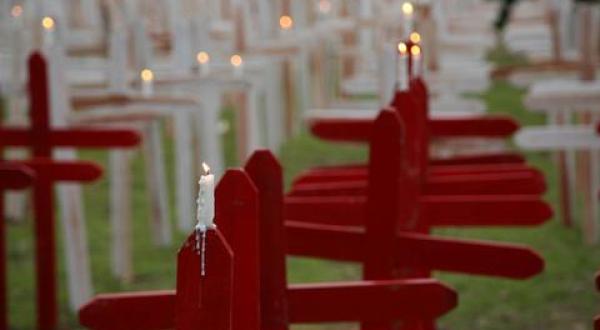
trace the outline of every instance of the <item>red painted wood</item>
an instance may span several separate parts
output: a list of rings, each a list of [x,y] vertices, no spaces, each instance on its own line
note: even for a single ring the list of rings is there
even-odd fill
[[[483,173],[473,174],[458,174],[430,176],[424,184],[424,194],[433,195],[449,195],[502,194],[543,194],[546,190],[546,184],[543,176],[538,174],[532,174],[528,172],[509,172],[498,174],[487,174]],[[368,183],[366,178],[349,180],[341,176],[327,177],[321,176],[322,182],[315,182],[312,176],[308,183],[296,184],[290,192],[289,196],[324,196],[347,195],[365,195]]]
[[[47,132],[44,138],[47,142],[45,142],[53,147],[79,147],[94,148],[117,147],[129,147],[138,145],[141,139],[139,134],[131,130],[121,129],[104,129],[92,127],[86,128],[73,128],[65,129],[57,128]],[[35,136],[30,129],[22,128],[4,128],[0,130],[0,144],[14,146],[29,146],[33,144],[35,140]]]
[[[66,162],[56,162],[52,160],[52,150],[56,147],[109,147],[114,146],[121,147],[137,145],[140,139],[139,134],[130,130],[116,130],[75,128],[77,129],[51,129],[50,120],[48,73],[46,61],[40,53],[34,53],[29,59],[29,80],[28,85],[31,110],[30,115],[31,127],[27,129],[0,127],[0,148],[9,146],[28,147],[32,150],[32,159],[10,163],[28,165],[35,173],[36,179],[33,191],[35,223],[34,227],[36,240],[36,285],[37,329],[52,330],[57,328],[57,291],[54,211],[53,194],[53,184],[60,181],[87,182],[95,180],[101,175],[101,169],[93,163],[80,161]]]
[[[432,137],[475,137],[504,138],[509,137],[515,133],[520,127],[517,121],[511,117],[498,115],[492,116],[487,115],[479,118],[473,118],[461,119],[457,118],[447,119],[433,119],[429,121],[430,130]]]
[[[260,311],[259,307],[260,287],[259,254],[259,225],[258,192],[252,181],[243,170],[228,170],[219,183],[215,192],[216,214],[216,222],[225,239],[229,242],[235,254],[234,263],[234,272],[232,312],[235,317],[231,330],[260,330]]]
[[[488,164],[511,163],[525,163],[525,157],[519,154],[507,152],[501,153],[486,155],[460,156],[444,159],[434,159],[430,160],[430,165],[454,165],[477,164]]]
[[[376,281],[367,281],[351,283],[328,284],[314,284],[292,285],[288,292],[291,321],[295,323],[309,323],[350,321],[388,322],[392,320],[402,320],[409,321],[423,319],[434,319],[446,313],[456,306],[458,298],[455,292],[431,279],[413,279],[411,280]]]
[[[243,315],[236,315],[235,321],[233,317],[235,308],[234,298],[245,293],[236,291],[234,275],[235,260],[232,250],[218,230],[211,230],[206,233],[206,243],[205,262],[206,272],[204,276],[201,275],[201,253],[197,248],[196,235],[192,233],[178,254],[177,271],[177,289],[175,307],[175,329],[180,330],[210,329],[221,330],[229,330],[234,329],[233,324],[239,320],[243,320]],[[244,306],[249,310],[257,307],[254,300],[251,305]],[[250,323],[247,329],[254,329]],[[237,329],[242,329],[238,325]]]
[[[537,197],[533,196],[498,196],[490,195],[468,196],[458,196],[427,196],[419,199],[421,213],[417,214],[419,221],[433,227],[458,226],[531,226],[543,224],[552,217],[552,209]],[[372,217],[367,217],[366,198],[358,196],[332,196],[328,197],[286,197],[286,219],[311,223],[344,226],[363,226]]]
[[[33,182],[34,178],[34,173],[30,169],[23,165],[19,164],[11,164],[4,162],[0,162],[0,190],[11,189],[22,189],[28,187]]]
[[[600,291],[600,272],[597,272],[595,275],[595,280],[596,290]],[[594,320],[594,329],[596,330],[600,330],[600,315],[597,315]]]
[[[261,300],[261,310],[262,330],[287,330],[289,322],[286,278],[287,280],[286,263],[287,239],[283,221],[283,172],[280,164],[270,152],[266,150],[255,151],[246,164],[245,169],[259,191],[260,237]]]
[[[544,267],[543,259],[531,249],[520,245],[438,238],[424,234],[410,233],[398,233],[390,244],[390,249],[383,258],[392,256],[395,260],[402,260],[402,266],[408,269],[426,269],[462,273],[474,275],[492,276],[519,279],[530,278],[540,273]],[[367,240],[364,229],[356,227],[345,227],[330,225],[322,225],[297,222],[287,222],[286,226],[289,243],[288,252],[293,255],[327,259],[348,262],[360,262],[371,256],[368,252]]]

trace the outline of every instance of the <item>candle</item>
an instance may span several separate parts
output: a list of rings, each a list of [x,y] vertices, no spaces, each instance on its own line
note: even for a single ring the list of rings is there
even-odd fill
[[[412,70],[411,74],[413,78],[417,78],[421,76],[422,74],[422,58],[421,47],[417,45],[413,45],[411,48],[412,64]]]
[[[421,42],[421,38],[420,34],[416,32],[412,32],[411,34],[410,32],[410,38],[409,36],[410,41],[414,44],[419,44]]]
[[[281,34],[283,35],[288,34],[292,31],[293,25],[294,24],[293,20],[290,16],[286,15],[284,15],[280,17],[279,21]]]
[[[140,74],[141,82],[141,88],[142,94],[144,97],[148,97],[152,95],[153,93],[153,84],[154,76],[153,72],[149,69],[148,70],[147,68],[142,70]]]
[[[241,78],[243,74],[243,60],[241,56],[237,54],[230,56],[230,62],[233,68],[233,73],[235,78]]]
[[[54,42],[55,26],[55,22],[53,18],[48,16],[47,16],[42,19],[42,20],[41,24],[43,28],[43,44],[46,46],[51,46]]]
[[[409,87],[408,74],[408,48],[406,44],[401,41],[398,45],[398,59],[396,64],[397,66],[397,78],[396,85],[397,83],[396,89],[399,91],[407,91]]]
[[[413,30],[413,21],[414,7],[412,3],[408,2],[404,2],[402,5],[402,11],[404,15],[404,33],[407,38]]]
[[[214,216],[215,212],[214,205],[214,183],[215,179],[213,174],[210,173],[210,169],[207,164],[203,163],[204,175],[201,176],[199,182],[199,190],[197,200],[197,222],[196,229],[202,232],[215,228],[214,221]]]
[[[204,51],[200,51],[199,53],[198,51],[196,58],[199,66],[199,70],[201,75],[204,76],[208,75],[210,71],[210,57],[208,53]]]

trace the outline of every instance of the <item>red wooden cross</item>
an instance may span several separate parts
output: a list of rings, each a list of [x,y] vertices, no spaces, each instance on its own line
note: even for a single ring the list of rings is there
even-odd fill
[[[282,216],[282,176],[269,176],[257,182],[261,197],[247,174],[240,170],[229,170],[217,187],[216,204],[216,220],[219,231],[209,232],[215,240],[223,236],[233,252],[233,279],[230,283],[228,273],[219,269],[231,270],[231,264],[214,260],[218,249],[207,240],[206,277],[199,276],[200,258],[194,249],[196,236],[192,235],[179,253],[177,291],[150,292],[99,296],[80,310],[81,324],[95,330],[116,329],[142,329],[146,330],[171,328],[188,329],[283,330],[291,323],[304,323],[376,321],[433,319],[455,307],[457,298],[454,292],[433,279],[415,279],[360,282],[287,285],[285,274],[286,242]],[[278,168],[264,166],[263,157],[254,168],[251,162],[247,167],[252,176],[262,175]],[[278,195],[273,189],[263,195],[263,184],[281,189]],[[208,283],[209,276],[214,276],[215,281]],[[266,162],[279,166],[267,157]],[[221,258],[227,259],[227,254],[223,252]],[[208,289],[215,295],[207,296]],[[213,326],[212,322],[222,322]]]
[[[400,119],[394,111],[382,111],[375,123],[370,149],[369,172],[369,184],[364,196],[296,197],[286,199],[286,226],[289,239],[289,254],[364,263],[364,279],[398,278],[429,275],[431,270],[439,270],[519,279],[533,276],[543,270],[543,261],[536,253],[525,247],[504,244],[436,238],[428,235],[431,226],[450,225],[484,225],[512,223],[511,218],[527,212],[538,223],[548,218],[551,213],[546,205],[537,198],[519,200],[514,202],[508,200],[498,201],[496,196],[484,196],[478,199],[467,200],[464,196],[442,198],[442,204],[435,198],[420,198],[416,186],[407,172],[401,152],[404,146]],[[423,323],[424,328],[433,328],[432,323]]]
[[[460,186],[456,187],[457,191],[444,189],[434,192],[424,189],[424,194],[419,188],[418,178],[411,175],[405,163],[401,122],[393,111],[382,111],[378,120],[380,128],[373,130],[374,136],[371,142],[371,153],[368,170],[355,175],[356,179],[345,178],[339,182],[331,181],[313,183],[301,181],[290,193],[286,204],[288,219],[300,219],[322,223],[338,225],[342,223],[357,226],[365,224],[367,200],[374,197],[373,180],[380,176],[389,181],[398,180],[403,186],[404,204],[414,201],[417,206],[416,221],[426,228],[433,226],[481,226],[500,225],[525,226],[538,225],[548,220],[552,214],[551,208],[536,195],[483,194],[486,188],[485,180],[477,179],[477,183],[470,189],[468,179]],[[443,182],[442,178],[448,179],[446,183],[457,177],[468,177],[477,175],[448,174],[437,180]],[[382,135],[386,135],[390,140],[386,141]],[[506,192],[511,188],[507,185]]]
[[[129,147],[137,145],[141,137],[133,130],[123,130],[86,128],[52,128],[50,122],[48,71],[46,61],[40,53],[34,53],[29,60],[29,74],[30,112],[31,126],[27,128],[18,128],[0,127],[0,149],[11,146],[31,148],[33,159],[19,163],[27,164],[35,173],[36,179],[34,186],[34,205],[36,248],[36,266],[38,329],[53,329],[57,327],[56,263],[54,229],[53,183],[61,181],[90,182],[101,176],[101,168],[94,163],[81,161],[52,161],[52,150],[57,147],[92,147],[96,148],[115,147]]]

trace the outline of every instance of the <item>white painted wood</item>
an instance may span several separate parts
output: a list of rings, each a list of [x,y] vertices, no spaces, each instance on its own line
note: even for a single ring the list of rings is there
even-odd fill
[[[162,143],[162,136],[160,122],[152,121],[145,127],[143,153],[146,166],[146,178],[150,208],[149,219],[152,235],[154,243],[160,246],[169,246],[172,240],[172,236],[170,222],[170,214],[168,200],[166,180],[164,165],[164,159]]]
[[[93,293],[88,247],[81,186],[76,184],[59,184],[58,189],[58,199],[60,206],[61,218],[64,237],[64,245],[67,263],[67,284],[69,292],[70,308],[75,311],[91,298]],[[66,116],[69,110],[69,101],[67,93],[67,88],[64,77],[64,50],[58,41],[55,46],[45,50],[48,60],[51,121],[53,127],[63,127],[67,125]],[[63,149],[54,153],[55,158],[61,160],[77,160],[75,149]]]
[[[200,91],[203,106],[202,111],[196,114],[196,132],[200,135],[196,137],[200,145],[200,161],[205,162],[210,166],[217,178],[221,176],[224,172],[224,161],[223,157],[221,137],[218,132],[219,116],[221,108],[221,97],[215,88],[211,86],[206,86]]]
[[[132,182],[130,164],[130,151],[126,150],[114,150],[109,153],[109,159],[110,177],[109,182],[111,206],[110,210],[111,246],[111,262],[113,275],[125,283],[131,282],[133,278],[132,235],[132,220],[131,197]]]
[[[193,143],[191,131],[191,115],[183,112],[177,112],[174,117],[175,145],[176,181],[176,195],[177,217],[177,223],[178,227],[181,232],[189,232],[194,226],[194,182],[195,181],[192,175]]]
[[[595,132],[595,128],[591,126],[569,125],[551,125],[542,127],[529,127],[521,129],[515,136],[515,143],[521,148],[529,150],[544,151],[567,150],[581,150],[600,149],[600,139]]]

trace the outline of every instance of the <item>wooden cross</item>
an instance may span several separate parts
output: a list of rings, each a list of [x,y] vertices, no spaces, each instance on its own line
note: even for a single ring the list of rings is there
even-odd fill
[[[136,132],[129,130],[113,130],[85,128],[53,129],[50,125],[50,117],[47,68],[46,61],[40,53],[34,53],[29,60],[29,86],[31,109],[31,128],[16,128],[0,127],[0,148],[12,146],[31,148],[33,159],[21,162],[30,166],[36,174],[36,181],[34,187],[34,208],[35,218],[37,293],[38,329],[55,329],[57,325],[56,263],[54,229],[53,184],[60,181],[89,182],[98,178],[101,174],[101,169],[91,162],[75,161],[56,162],[52,160],[52,149],[59,147],[84,147],[88,148],[127,147],[138,145],[140,138]]]
[[[4,330],[8,329],[8,321],[7,314],[8,312],[6,291],[7,293],[6,258],[6,230],[5,226],[6,222],[4,211],[4,193],[6,190],[23,189],[29,186],[33,180],[33,172],[23,165],[9,164],[0,162],[0,329]]]
[[[503,212],[504,207],[485,198],[470,206],[457,204],[449,206],[462,198],[453,201],[447,200],[448,211],[434,211],[438,201],[434,198],[419,201],[415,186],[407,175],[402,157],[388,149],[399,150],[403,149],[403,136],[399,119],[393,111],[382,111],[376,122],[370,149],[369,184],[366,196],[339,195],[332,197],[287,198],[285,205],[285,215],[290,254],[295,255],[363,263],[365,279],[398,278],[414,276],[429,276],[432,269],[470,274],[520,279],[528,278],[541,272],[544,264],[542,259],[530,249],[514,245],[436,238],[428,235],[431,227],[443,225],[457,226],[503,224],[532,206],[539,213],[539,219],[547,219],[550,215],[546,206],[540,201],[516,202],[508,207],[515,211],[512,215],[505,213],[501,221],[494,214]],[[419,216],[420,212],[428,215]]]
[[[444,314],[456,305],[456,293],[434,280],[426,279],[287,285],[285,275],[285,258],[286,244],[282,214],[283,188],[280,167],[278,172],[272,172],[278,164],[262,152],[257,161],[248,165],[251,177],[257,175],[263,178],[256,186],[243,170],[229,170],[217,186],[216,205],[217,231],[208,231],[206,252],[206,278],[199,277],[200,258],[195,250],[195,235],[191,236],[179,253],[177,292],[167,291],[101,295],[80,310],[80,323],[91,329],[142,329],[146,330],[170,328],[183,329],[196,329],[200,327],[209,329],[262,330],[287,329],[290,323],[306,323],[355,321],[431,319]],[[233,265],[233,277],[229,276],[232,264],[224,261],[218,262],[216,258],[232,260],[225,250],[234,252]],[[263,193],[265,187],[275,188]],[[217,241],[223,246],[220,253]]]

